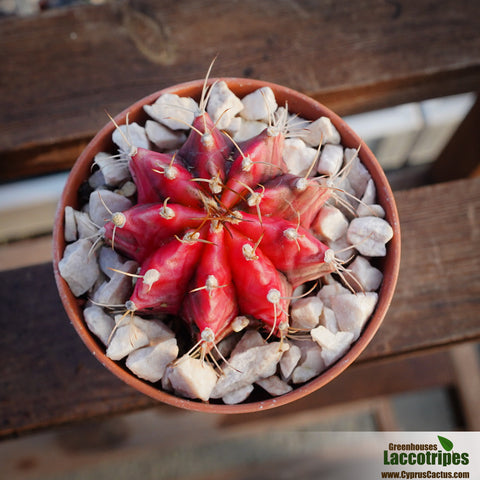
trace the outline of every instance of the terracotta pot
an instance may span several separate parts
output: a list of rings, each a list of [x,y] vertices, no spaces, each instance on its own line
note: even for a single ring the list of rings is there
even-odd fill
[[[232,78],[222,78],[236,95],[241,97],[263,86],[270,86],[275,93],[277,104],[284,105],[287,101],[289,110],[309,120],[314,120],[323,115],[329,117],[341,135],[343,147],[357,148],[361,145],[359,157],[370,173],[376,185],[378,202],[382,205],[386,213],[386,219],[394,229],[394,236],[387,246],[387,255],[380,260],[380,267],[384,275],[375,312],[368,322],[359,338],[342,358],[317,377],[286,394],[275,398],[257,398],[238,405],[227,405],[188,400],[163,391],[151,384],[138,378],[117,362],[111,360],[105,354],[104,348],[89,331],[84,321],[81,307],[82,301],[74,297],[68,286],[59,273],[58,263],[62,257],[65,248],[64,231],[64,210],[67,205],[78,209],[77,194],[82,183],[89,176],[93,158],[99,151],[111,151],[114,147],[111,138],[114,127],[111,121],[95,136],[80,156],[71,171],[59,204],[55,221],[53,246],[55,275],[60,296],[70,320],[86,346],[105,367],[122,380],[139,391],[161,402],[185,409],[207,412],[226,413],[243,413],[259,411],[286,404],[305,396],[327,384],[341,373],[357,358],[370,342],[383,321],[393,295],[398,275],[400,259],[400,236],[399,221],[395,203],[390,187],[382,169],[371,151],[340,117],[321,104],[302,94],[282,86],[256,80]],[[127,112],[130,122],[143,123],[147,118],[142,107],[146,104],[151,104],[163,93],[173,93],[183,96],[199,99],[203,81],[193,81],[168,88],[157,92],[142,99],[117,116],[115,121],[119,124],[125,123]]]

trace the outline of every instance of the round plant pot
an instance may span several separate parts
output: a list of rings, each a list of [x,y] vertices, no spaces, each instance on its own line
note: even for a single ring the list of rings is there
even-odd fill
[[[393,296],[399,270],[401,241],[398,215],[393,195],[382,168],[370,150],[354,131],[336,114],[320,103],[300,93],[285,87],[262,81],[237,78],[221,78],[235,94],[241,98],[259,88],[268,86],[274,91],[278,105],[284,105],[287,101],[289,110],[308,120],[314,120],[322,116],[328,117],[341,135],[341,144],[345,147],[357,149],[360,145],[359,156],[361,161],[373,178],[377,192],[377,201],[385,211],[385,218],[392,227],[394,234],[387,246],[387,254],[379,260],[378,266],[383,274],[383,280],[378,295],[378,301],[374,313],[368,321],[359,337],[344,356],[317,377],[283,395],[272,398],[257,398],[234,405],[229,405],[191,400],[173,395],[146,381],[141,380],[125,368],[121,362],[116,362],[107,357],[104,348],[86,326],[83,316],[82,307],[85,301],[74,296],[65,281],[60,275],[58,265],[63,255],[66,244],[64,237],[64,211],[66,206],[79,207],[78,193],[81,186],[91,173],[92,161],[96,154],[103,151],[113,151],[112,133],[116,127],[109,121],[98,133],[81,154],[71,171],[59,203],[54,225],[53,242],[53,258],[55,276],[60,296],[68,316],[77,332],[89,350],[111,372],[130,386],[158,401],[184,409],[207,412],[224,413],[243,413],[259,411],[283,405],[299,399],[321,388],[340,374],[363,352],[378,330],[386,314]],[[163,93],[173,93],[183,97],[191,97],[199,101],[204,81],[200,80],[181,84],[156,92],[140,100],[115,117],[117,124],[124,124],[128,113],[129,123],[136,122],[142,124],[148,118],[142,106],[153,103]]]

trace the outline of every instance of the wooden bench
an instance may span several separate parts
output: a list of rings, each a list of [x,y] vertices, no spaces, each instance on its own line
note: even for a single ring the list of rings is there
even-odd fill
[[[480,90],[480,4],[476,2],[436,1],[418,0],[414,2],[361,0],[356,2],[266,1],[221,2],[217,1],[156,2],[144,0],[92,6],[83,5],[49,11],[32,18],[0,18],[0,43],[2,50],[0,105],[0,180],[6,181],[68,169],[96,130],[105,123],[104,109],[115,114],[140,97],[171,84],[203,77],[212,57],[219,55],[212,75],[256,77],[292,87],[318,99],[342,115],[450,94]],[[397,291],[384,325],[359,360],[335,381],[314,394],[292,405],[261,413],[225,418],[224,424],[258,422],[312,412],[319,408],[415,389],[449,385],[457,388],[463,401],[466,428],[479,429],[479,404],[478,366],[469,345],[480,340],[479,302],[480,298],[480,179],[472,177],[479,164],[480,142],[476,131],[480,115],[477,103],[439,160],[422,177],[437,184],[396,192],[402,230],[402,263]],[[55,288],[51,264],[45,263],[0,272],[0,435],[5,437],[71,422],[150,407],[156,404],[117,380],[88,353],[68,321]]]

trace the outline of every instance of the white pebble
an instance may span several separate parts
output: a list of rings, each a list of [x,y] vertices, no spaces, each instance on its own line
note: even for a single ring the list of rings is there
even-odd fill
[[[287,167],[288,173],[299,176],[305,176],[315,159],[317,152],[314,148],[309,147],[299,138],[291,138],[284,140],[283,159]]]
[[[66,206],[64,212],[64,223],[65,221],[64,229],[64,236],[66,242],[74,242],[77,238],[77,228],[75,218],[74,209],[70,206]]]
[[[152,345],[144,347],[134,351],[127,356],[126,365],[136,376],[151,382],[157,382],[163,377],[166,368],[168,364],[177,358],[178,354],[178,348],[176,338],[171,338]]]
[[[379,295],[375,292],[366,292],[368,293],[344,294],[336,296],[332,299],[332,310],[334,311],[340,330],[351,332],[354,336],[353,340],[357,340],[364,326],[374,311]]]
[[[148,339],[152,342],[174,338],[175,336],[174,332],[170,328],[166,326],[164,322],[157,318],[153,319],[145,319],[138,316],[134,316],[133,320],[136,326],[142,330],[147,335]]]
[[[106,181],[104,175],[100,169],[94,172],[88,179],[88,183],[90,187],[94,190],[100,189],[105,187],[106,185]]]
[[[235,346],[239,341],[238,335],[228,335],[220,341],[216,346],[216,348],[211,352],[217,361],[220,357],[226,358],[230,355]]]
[[[370,178],[367,183],[364,192],[362,199],[363,202],[368,205],[374,204],[376,200],[376,189],[375,184],[372,178]]]
[[[332,300],[335,296],[340,295],[346,293],[350,293],[349,290],[342,285],[338,282],[335,281],[331,283],[322,286],[319,291],[317,295],[322,301],[325,307],[331,308],[332,304]]]
[[[112,135],[112,140],[118,147],[120,151],[126,153],[130,152],[132,146],[140,148],[150,149],[150,144],[148,138],[145,132],[145,128],[136,123],[132,123],[127,125],[122,125],[115,129]]]
[[[305,330],[310,330],[318,325],[323,308],[323,302],[317,296],[310,296],[299,299],[292,305],[290,314],[291,318],[291,327]]]
[[[350,332],[338,331],[335,335],[335,345],[331,348],[322,348],[321,355],[327,367],[331,365],[345,355],[349,349],[354,339],[354,335]]]
[[[377,204],[372,204],[368,205],[360,204],[358,207],[356,212],[359,217],[366,216],[375,216],[380,218],[384,218],[385,216],[385,211],[381,205]]]
[[[326,175],[330,177],[336,175],[339,171],[342,165],[343,159],[343,149],[340,145],[330,144],[326,144],[322,149],[317,167],[317,172],[321,175]]]
[[[78,239],[88,239],[93,237],[97,234],[100,227],[94,224],[91,219],[88,213],[84,212],[76,211],[75,209],[74,214],[77,227]]]
[[[92,242],[86,239],[80,239],[66,246],[63,257],[58,264],[59,270],[61,275],[68,284],[73,294],[77,297],[87,292],[95,283],[100,273],[95,253],[91,252]]]
[[[260,346],[254,347],[237,354],[231,356],[227,365],[223,367],[223,374],[219,379],[211,396],[213,398],[222,398],[228,393],[275,374],[278,363],[285,349],[285,345],[281,345],[280,342],[273,342]]]
[[[310,334],[311,334],[313,340],[323,349],[331,349],[335,348],[337,342],[335,338],[337,334],[333,333],[324,326],[321,325],[311,330]]]
[[[113,158],[109,153],[101,152],[94,157],[94,163],[98,165],[106,183],[104,184],[111,186],[117,186],[130,178],[130,173],[126,163],[121,161],[117,158]]]
[[[362,198],[365,192],[368,183],[371,178],[371,176],[367,169],[360,160],[357,154],[358,152],[356,149],[346,148],[344,152],[344,161],[347,166],[348,178],[350,185],[353,189],[354,193],[357,198]]]
[[[134,261],[127,261],[121,266],[121,270],[126,273],[113,272],[109,280],[102,283],[98,289],[93,294],[93,301],[102,305],[122,305],[127,301],[131,294],[133,288],[132,277],[125,274],[135,274],[138,268],[138,263]]]
[[[161,385],[162,389],[169,392],[173,392],[173,388],[170,381],[169,376],[173,370],[173,364],[170,364],[166,366],[164,373],[161,379]]]
[[[352,218],[356,209],[358,204],[358,200],[347,176],[344,173],[338,176],[333,183],[332,199],[329,201],[335,202],[335,206],[341,210],[348,218]]]
[[[135,183],[132,181],[126,181],[121,187],[113,191],[116,193],[125,197],[131,197],[137,192],[137,188]]]
[[[246,122],[245,120],[238,116],[232,118],[232,119],[228,125],[224,130],[225,131],[231,136],[235,139],[237,134],[240,130],[241,129],[244,122]],[[262,123],[260,122],[248,122],[251,123]]]
[[[111,218],[111,213],[121,212],[128,209],[132,206],[132,202],[130,200],[123,196],[108,190],[102,190],[101,192],[97,191],[91,193],[90,196],[89,205],[90,217],[93,222],[100,227]]]
[[[110,247],[104,246],[100,248],[98,255],[98,261],[101,271],[110,278],[113,276],[114,272],[112,269],[121,269],[125,260],[114,250]]]
[[[108,345],[108,340],[113,330],[115,323],[112,317],[106,313],[103,309],[95,305],[85,308],[84,313],[85,321],[90,331],[101,340],[104,345]]]
[[[247,120],[262,120],[266,121],[272,117],[277,108],[277,104],[274,93],[270,87],[263,87],[243,97],[242,101],[244,109],[241,112],[241,116]]]
[[[231,121],[243,108],[243,103],[228,87],[224,80],[213,84],[211,91],[207,107],[207,111],[213,121],[220,130],[227,129]]]
[[[242,402],[246,400],[253,390],[254,388],[253,384],[250,384],[228,393],[223,396],[222,400],[225,404],[230,405],[237,404]]]
[[[120,360],[135,350],[160,341],[174,338],[174,334],[161,320],[155,319],[144,319],[136,315],[131,316],[119,315],[115,316],[116,329],[111,339],[107,349],[107,356],[114,360]]]
[[[338,330],[338,324],[336,320],[335,315],[332,309],[327,307],[324,307],[322,313],[320,317],[320,321],[319,323],[325,327],[330,331],[335,334]]]
[[[334,241],[345,235],[347,231],[349,223],[344,214],[337,208],[331,205],[324,205],[320,210],[311,227],[315,234],[319,235],[325,240],[329,241]]]
[[[176,393],[182,396],[193,399],[199,399],[205,401],[209,399],[217,381],[217,374],[211,365],[199,359],[195,359],[187,355],[183,355],[171,368],[168,375],[168,380],[171,386]]]
[[[376,216],[382,218],[385,216],[385,212],[382,206],[376,203],[376,190],[375,185],[372,178],[367,183],[364,194],[359,204],[356,212],[358,216]]]
[[[241,338],[235,346],[231,353],[231,359],[236,355],[244,352],[251,348],[261,346],[265,344],[265,341],[260,333],[256,330],[247,330],[242,336]]]
[[[289,392],[293,389],[288,383],[280,379],[278,376],[275,375],[258,381],[256,383],[265,390],[272,396],[277,396],[285,394]]]
[[[317,343],[313,341],[305,340],[296,342],[296,345],[300,347],[302,354],[301,359],[297,367],[293,370],[291,380],[294,384],[305,382],[318,375],[325,369],[325,364],[321,355],[321,350]]]
[[[290,128],[293,127],[295,132],[299,131],[301,136],[301,134],[307,132],[302,128],[310,124],[310,122],[304,119],[298,117],[297,115],[291,114],[288,111],[284,106],[279,106],[274,113],[274,120],[273,124],[279,127],[288,125]]]
[[[292,294],[292,298],[290,304],[291,305],[292,305],[298,301],[302,295],[304,295],[307,291],[307,284],[301,284],[293,290]]]
[[[368,292],[377,290],[382,282],[383,276],[382,272],[378,269],[372,266],[368,259],[358,255],[355,260],[349,265],[346,275],[347,280],[353,289],[357,291],[364,291]],[[350,281],[350,277],[354,278]]]
[[[285,380],[289,379],[294,369],[298,364],[301,358],[302,353],[300,347],[292,343],[289,348],[282,356],[280,363],[280,369],[283,379]]]
[[[199,110],[197,102],[191,98],[187,97],[179,97],[178,95],[168,93],[160,96],[153,105],[145,105],[144,109],[151,118],[173,130],[189,130],[192,123]]]
[[[125,357],[135,350],[148,345],[150,341],[146,333],[140,328],[136,324],[130,317],[124,317],[120,320],[117,315],[116,320],[117,325],[116,329],[110,340],[106,353],[107,357],[115,361],[123,359]]]
[[[316,147],[320,145],[320,141],[323,144],[329,143],[330,144],[340,144],[341,138],[338,131],[328,117],[321,117],[305,127],[306,134],[302,137],[307,144],[311,146]]]
[[[242,142],[250,139],[256,136],[262,132],[268,126],[264,123],[259,121],[249,121],[236,117],[240,121],[239,128],[235,132],[233,137],[236,142]],[[232,122],[229,126],[229,131],[231,130]]]
[[[172,130],[158,122],[151,120],[147,120],[145,126],[146,134],[149,140],[160,150],[172,150],[177,149],[186,141],[186,135],[183,131],[179,130],[176,131]]]
[[[345,262],[349,260],[357,253],[355,247],[354,249],[347,239],[346,234],[335,240],[329,242],[329,247],[333,250],[335,254],[335,258],[343,262]]]
[[[250,323],[250,321],[248,317],[244,316],[238,316],[233,320],[231,325],[234,332],[239,332],[245,329]]]
[[[386,256],[386,245],[393,236],[393,229],[386,220],[377,217],[369,216],[352,219],[347,232],[347,239],[362,255],[374,257],[382,256]]]

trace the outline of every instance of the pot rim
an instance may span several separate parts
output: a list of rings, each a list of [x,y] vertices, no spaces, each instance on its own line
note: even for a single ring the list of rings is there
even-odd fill
[[[247,413],[256,412],[287,404],[304,397],[324,386],[339,375],[358,358],[373,338],[383,321],[392,300],[398,277],[401,253],[401,243],[399,219],[394,197],[390,186],[382,168],[369,148],[341,117],[324,105],[302,93],[280,85],[266,81],[234,77],[209,78],[208,85],[216,81],[225,81],[231,90],[241,98],[245,95],[259,88],[268,86],[273,89],[278,105],[284,105],[288,100],[288,109],[309,120],[314,120],[322,116],[328,116],[342,137],[341,146],[352,148],[360,148],[358,155],[374,180],[377,191],[377,201],[385,209],[386,217],[394,232],[394,236],[387,245],[387,254],[383,259],[383,281],[378,294],[378,301],[374,312],[368,321],[359,337],[345,355],[319,375],[283,395],[262,400],[231,405],[203,402],[179,397],[159,389],[152,384],[137,377],[119,363],[108,358],[99,343],[85,325],[79,300],[73,296],[66,282],[59,273],[58,264],[62,257],[66,243],[64,239],[64,210],[67,205],[75,206],[78,189],[82,181],[86,179],[94,157],[105,145],[113,145],[110,137],[116,127],[109,121],[94,137],[80,155],[72,168],[61,196],[55,217],[53,235],[53,261],[55,278],[60,297],[71,323],[91,353],[111,372],[130,386],[154,399],[170,405],[189,410],[224,414],[231,413]],[[199,98],[205,80],[194,80],[165,88],[144,97],[125,109],[114,118],[119,125],[125,123],[127,115],[147,118],[142,105],[151,104],[162,94],[169,93]]]

